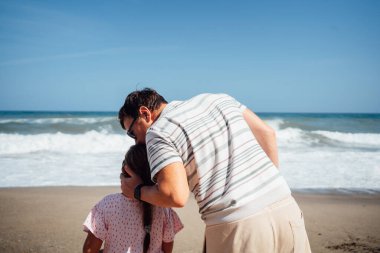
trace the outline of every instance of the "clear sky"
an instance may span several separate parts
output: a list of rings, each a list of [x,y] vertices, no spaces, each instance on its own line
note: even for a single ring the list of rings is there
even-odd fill
[[[155,88],[168,100],[182,100],[203,92],[228,93],[257,112],[380,112],[380,0],[258,1],[158,1],[150,0],[100,1],[13,1],[1,0],[0,5],[0,110],[117,111],[128,93],[138,88],[149,87]]]

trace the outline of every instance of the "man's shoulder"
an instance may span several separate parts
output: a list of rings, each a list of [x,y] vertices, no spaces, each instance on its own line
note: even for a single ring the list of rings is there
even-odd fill
[[[199,94],[189,99],[190,100],[206,99],[210,99],[231,98],[231,96],[225,93],[202,93],[200,94]]]
[[[169,118],[174,118],[181,115],[185,112],[197,110],[209,105],[217,103],[219,101],[221,102],[226,100],[235,99],[230,96],[230,95],[222,93],[202,93],[183,101],[173,101],[168,104],[167,111],[168,112],[164,114]]]
[[[157,137],[164,138],[170,138],[173,131],[177,129],[187,122],[190,122],[199,115],[213,108],[218,105],[222,104],[226,104],[226,101],[235,101],[235,99],[229,95],[224,93],[203,93],[183,101],[173,101],[168,103],[161,115],[153,125],[148,129],[146,137],[147,143],[149,139]]]

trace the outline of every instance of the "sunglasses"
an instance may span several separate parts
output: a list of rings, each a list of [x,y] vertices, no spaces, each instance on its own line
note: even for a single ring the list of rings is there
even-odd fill
[[[138,118],[134,118],[134,119],[131,124],[128,130],[127,131],[127,135],[132,138],[135,139],[136,139],[136,137],[132,129],[132,128],[134,124],[137,119]]]

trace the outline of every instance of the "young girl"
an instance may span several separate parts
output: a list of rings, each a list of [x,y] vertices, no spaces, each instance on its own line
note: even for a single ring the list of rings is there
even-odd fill
[[[84,223],[84,230],[88,235],[84,243],[83,252],[88,253],[98,253],[104,240],[104,253],[114,252],[147,253],[171,253],[173,248],[173,242],[175,234],[181,230],[183,226],[178,216],[172,209],[153,206],[147,203],[125,197],[120,193],[108,195],[104,198],[93,207]],[[146,147],[144,144],[137,144],[130,148],[125,157],[120,177],[129,177],[125,170],[126,165],[133,171],[140,176],[145,185],[154,185],[150,177],[150,170],[147,158]]]

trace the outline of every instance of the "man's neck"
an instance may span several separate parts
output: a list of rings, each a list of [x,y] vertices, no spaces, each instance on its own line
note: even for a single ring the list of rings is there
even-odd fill
[[[154,120],[153,120],[154,122],[160,117],[161,113],[165,108],[167,105],[166,103],[162,103],[160,107],[156,110],[155,110],[153,114],[154,116]]]

